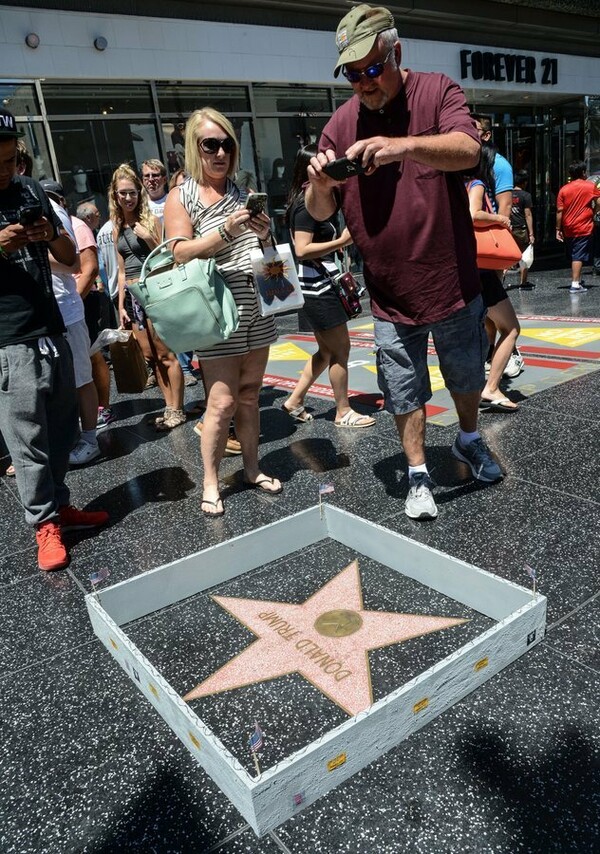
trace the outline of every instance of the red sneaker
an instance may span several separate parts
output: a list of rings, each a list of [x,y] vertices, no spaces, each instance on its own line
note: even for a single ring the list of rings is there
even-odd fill
[[[88,529],[101,526],[107,523],[109,519],[109,515],[105,510],[95,511],[86,511],[80,510],[70,505],[64,505],[59,508],[60,527],[63,531]]]
[[[48,521],[37,526],[36,537],[38,545],[38,565],[41,570],[46,571],[50,571],[66,567],[69,563],[69,556],[62,540],[60,527],[56,522]]]

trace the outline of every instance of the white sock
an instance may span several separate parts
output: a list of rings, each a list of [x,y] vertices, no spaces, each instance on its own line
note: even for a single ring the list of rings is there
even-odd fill
[[[472,432],[466,432],[461,429],[459,431],[459,443],[465,448],[468,444],[477,439],[481,437],[478,431]]]
[[[80,438],[87,443],[91,445],[97,445],[96,430],[94,427],[94,429],[85,431],[81,431]]]
[[[580,281],[572,281],[572,283],[571,287],[579,288],[581,285]]]
[[[408,475],[409,479],[413,474],[419,473],[423,473],[428,474],[428,470],[425,463],[417,466],[408,466]]]

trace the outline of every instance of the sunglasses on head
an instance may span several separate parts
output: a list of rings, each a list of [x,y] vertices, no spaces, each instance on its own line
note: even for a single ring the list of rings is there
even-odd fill
[[[228,136],[222,139],[212,138],[205,138],[199,142],[200,147],[206,154],[217,154],[220,148],[226,154],[230,154],[234,152],[235,148],[235,142],[232,138]]]
[[[368,79],[375,79],[379,77],[383,74],[385,65],[394,49],[393,46],[384,59],[379,62],[369,66],[365,69],[360,71],[343,68],[342,73],[347,80],[352,83],[358,83],[363,76]]]

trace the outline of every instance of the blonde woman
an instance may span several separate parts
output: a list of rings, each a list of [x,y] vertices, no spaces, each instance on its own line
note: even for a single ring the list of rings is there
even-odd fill
[[[260,471],[258,462],[259,420],[259,394],[268,356],[269,346],[277,337],[273,319],[259,316],[249,252],[269,238],[270,218],[264,213],[251,217],[244,205],[248,194],[234,184],[233,178],[238,167],[239,146],[233,126],[227,118],[210,107],[193,112],[187,123],[185,135],[185,167],[190,178],[169,193],[164,216],[166,237],[184,236],[190,239],[175,243],[174,252],[177,263],[185,263],[194,258],[215,258],[220,272],[231,288],[240,316],[239,328],[228,340],[206,350],[196,351],[202,364],[207,397],[201,442],[204,477],[201,510],[207,516],[221,516],[225,512],[219,491],[218,469],[227,443],[230,420],[235,415],[236,432],[242,449],[245,485],[278,495],[282,490],[281,481]]]
[[[149,319],[127,288],[128,284],[137,283],[145,259],[160,241],[160,224],[158,219],[150,213],[147,194],[139,178],[130,166],[123,164],[114,171],[109,188],[109,203],[110,217],[113,224],[113,241],[117,249],[118,267],[118,310],[120,326],[127,328],[134,324],[137,338],[147,361],[155,365],[158,383],[165,400],[164,414],[156,419],[156,429],[165,431],[184,423],[186,418],[183,408],[183,376],[178,360],[157,335]]]

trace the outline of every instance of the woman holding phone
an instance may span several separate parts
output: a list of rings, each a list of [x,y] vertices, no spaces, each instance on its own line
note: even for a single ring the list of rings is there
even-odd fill
[[[126,329],[133,324],[145,359],[155,364],[158,383],[165,400],[164,414],[156,419],[156,430],[167,431],[185,422],[187,417],[183,411],[183,375],[177,358],[157,335],[150,320],[127,288],[128,284],[136,283],[140,276],[144,260],[160,242],[160,221],[150,213],[147,194],[139,178],[129,165],[123,163],[114,171],[109,189],[109,202],[110,218],[113,224],[113,241],[117,250],[118,270],[118,312],[120,325]]]
[[[312,327],[319,349],[305,364],[301,377],[292,393],[283,404],[283,408],[292,418],[303,423],[311,421],[313,417],[304,407],[305,396],[313,383],[327,368],[336,406],[335,425],[347,428],[366,428],[375,424],[375,419],[352,410],[348,397],[348,359],[350,351],[350,342],[347,324],[348,318],[337,295],[332,290],[330,276],[339,272],[335,264],[336,252],[351,244],[352,239],[347,228],[340,231],[337,214],[323,222],[316,221],[308,214],[304,202],[304,186],[308,180],[307,171],[310,160],[316,153],[317,145],[307,145],[299,151],[296,159],[286,214],[286,218],[299,264],[299,277],[305,300],[302,312]]]
[[[174,244],[174,256],[177,263],[186,263],[195,258],[215,258],[219,271],[231,289],[239,312],[239,326],[229,339],[206,350],[196,351],[202,365],[207,398],[201,436],[201,450],[204,472],[201,511],[208,516],[222,516],[224,512],[219,485],[219,465],[226,447],[231,418],[235,416],[236,435],[241,445],[245,485],[273,495],[282,492],[280,480],[261,472],[258,461],[259,423],[259,394],[268,358],[269,346],[278,338],[272,317],[262,318],[259,312],[252,273],[250,251],[262,243],[269,244],[270,222],[266,212],[258,212],[254,217],[245,206],[247,194],[234,184],[233,178],[238,167],[239,146],[232,123],[218,111],[207,107],[194,112],[187,122],[185,136],[185,169],[191,177],[179,187],[171,190],[165,207],[164,220],[167,238],[181,236],[189,238]]]

